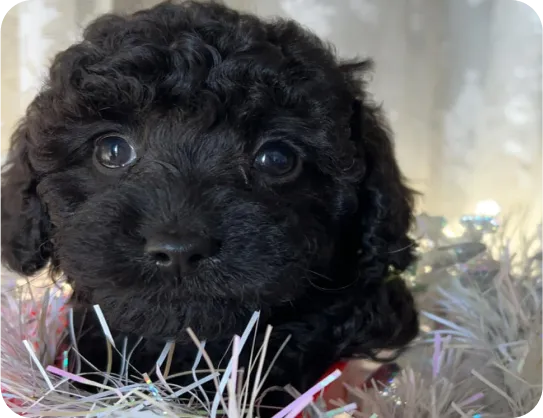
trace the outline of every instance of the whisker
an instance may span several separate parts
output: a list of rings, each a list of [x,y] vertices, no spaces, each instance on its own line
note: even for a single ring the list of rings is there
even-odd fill
[[[308,282],[315,288],[321,291],[340,291],[348,288],[352,286],[357,283],[358,279],[358,277],[355,278],[352,282],[342,286],[338,287],[333,287],[327,288],[320,286],[316,284],[308,277],[307,278]],[[332,279],[328,277],[306,269],[305,271],[316,275],[320,277],[322,277],[330,281],[334,281]]]
[[[410,244],[405,246],[406,247],[401,248],[391,251],[387,252],[387,254],[392,254],[407,250],[408,249],[416,245],[416,244],[414,241]]]
[[[329,280],[327,281],[333,282],[333,279],[325,275],[309,269],[305,269],[305,271],[306,271],[324,279]]]

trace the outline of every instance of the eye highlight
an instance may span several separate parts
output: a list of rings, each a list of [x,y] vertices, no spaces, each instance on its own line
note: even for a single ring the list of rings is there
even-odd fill
[[[299,157],[293,148],[283,142],[276,141],[266,143],[259,149],[255,156],[253,164],[255,169],[271,177],[284,177],[296,173],[300,165]]]
[[[136,151],[129,141],[118,134],[107,134],[97,139],[94,148],[94,160],[103,167],[110,169],[116,169],[125,167],[133,163],[137,157]]]

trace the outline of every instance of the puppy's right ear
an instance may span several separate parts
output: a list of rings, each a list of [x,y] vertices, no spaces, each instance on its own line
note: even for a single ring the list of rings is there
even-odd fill
[[[1,191],[1,258],[4,265],[17,273],[25,275],[32,275],[44,267],[47,263],[51,253],[49,238],[50,223],[36,191],[37,181],[36,175],[30,163],[29,153],[30,141],[27,126],[23,121],[11,138],[11,145],[6,163],[2,166]]]

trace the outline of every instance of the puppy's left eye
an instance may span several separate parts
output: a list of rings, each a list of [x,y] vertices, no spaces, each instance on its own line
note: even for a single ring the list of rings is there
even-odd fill
[[[272,177],[280,177],[288,175],[296,171],[299,166],[299,159],[293,148],[282,142],[270,142],[263,145],[255,156],[254,167],[258,170]]]
[[[94,158],[99,164],[107,168],[112,169],[125,167],[134,162],[137,156],[134,147],[124,138],[117,134],[112,134],[99,137],[95,143]]]

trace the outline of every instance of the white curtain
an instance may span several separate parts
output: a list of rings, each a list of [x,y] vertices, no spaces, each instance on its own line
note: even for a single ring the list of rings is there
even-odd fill
[[[401,166],[415,188],[424,193],[420,209],[450,217],[473,212],[479,200],[494,199],[505,213],[530,207],[530,224],[541,219],[542,119],[541,96],[542,63],[541,24],[536,14],[524,4],[511,0],[226,0],[230,5],[266,16],[278,15],[296,19],[336,45],[339,54],[344,57],[372,57],[377,64],[371,87],[377,101],[383,103],[396,134],[396,145]],[[52,54],[70,44],[77,36],[82,26],[98,14],[112,10],[129,12],[158,2],[154,0],[28,0],[11,10],[2,26],[2,149],[6,148],[9,132],[40,84],[41,77]]]

